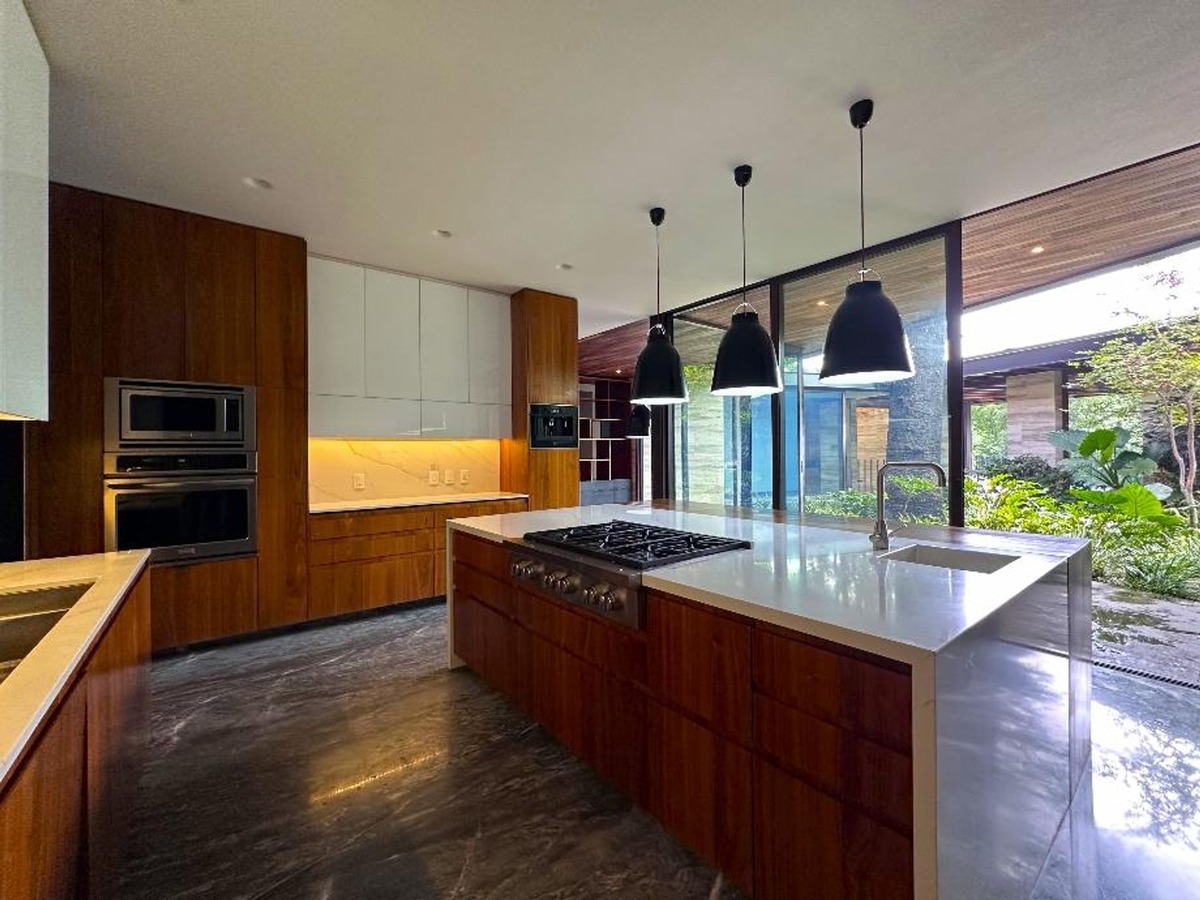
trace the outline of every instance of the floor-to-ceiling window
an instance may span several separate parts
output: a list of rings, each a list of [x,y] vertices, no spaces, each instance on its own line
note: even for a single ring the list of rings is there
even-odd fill
[[[762,509],[772,508],[772,427],[770,398],[719,397],[709,391],[718,347],[742,295],[733,297],[677,313],[673,317],[674,342],[681,358],[691,401],[677,408],[674,416],[675,474],[675,496],[677,500]],[[764,287],[746,295],[759,313],[763,326],[770,330],[769,292]]]
[[[782,352],[785,375],[783,480],[785,508],[809,516],[874,517],[873,496],[876,473],[884,461],[934,461],[949,467],[947,392],[946,250],[944,237],[937,235],[870,255],[869,262],[903,317],[916,372],[913,378],[893,383],[827,387],[818,381],[828,321],[842,298],[846,284],[858,278],[858,261],[812,270],[782,284]],[[945,521],[946,491],[937,490],[928,471],[900,472],[889,486],[887,508],[890,519]]]

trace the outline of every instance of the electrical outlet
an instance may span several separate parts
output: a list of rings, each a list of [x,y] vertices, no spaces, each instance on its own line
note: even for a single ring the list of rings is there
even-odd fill
[[[465,485],[469,483],[470,474],[469,469],[464,468],[459,470],[459,484]]]
[[[438,485],[440,480],[438,467],[434,466],[431,466],[428,476],[428,483],[430,486],[434,486]]]
[[[352,474],[352,486],[355,491],[365,490],[366,486],[366,474],[361,472]]]
[[[453,469],[446,469],[443,474],[443,480],[444,484],[449,485],[453,485],[455,482]]]

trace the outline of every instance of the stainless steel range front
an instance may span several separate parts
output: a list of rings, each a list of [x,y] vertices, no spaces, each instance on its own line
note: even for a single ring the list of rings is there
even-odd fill
[[[749,541],[681,531],[620,520],[604,523],[526,533],[522,543],[510,550],[510,574],[537,591],[585,608],[635,629],[643,629],[645,624],[645,603],[642,590],[642,572],[648,569],[718,553],[752,547]]]

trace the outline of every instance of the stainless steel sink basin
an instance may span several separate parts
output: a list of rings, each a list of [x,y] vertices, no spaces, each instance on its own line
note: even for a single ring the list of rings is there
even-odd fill
[[[0,682],[7,678],[20,662],[82,596],[91,586],[90,582],[36,588],[0,594]]]
[[[921,544],[913,544],[882,554],[881,558],[941,568],[990,574],[1017,560],[1019,557],[997,553]]]

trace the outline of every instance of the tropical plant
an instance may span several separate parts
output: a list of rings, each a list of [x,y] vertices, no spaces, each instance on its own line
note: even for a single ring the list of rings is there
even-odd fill
[[[1007,452],[1007,403],[986,403],[972,406],[970,416],[972,454],[977,467],[988,461],[1004,457]]]
[[[1042,487],[1052,496],[1058,499],[1069,499],[1073,480],[1070,473],[1055,466],[1038,456],[1026,454],[1013,458],[1003,457],[989,461],[981,467],[980,474],[989,478],[1005,475],[1020,481],[1031,482]]]
[[[1046,436],[1051,445],[1072,455],[1060,461],[1059,467],[1070,473],[1074,480],[1082,486],[1103,488],[1114,490],[1125,485],[1141,484],[1158,470],[1157,462],[1145,454],[1127,449],[1131,432],[1122,428],[1103,428],[1088,432],[1065,430],[1052,432]],[[1166,485],[1155,485],[1151,489],[1158,496],[1164,498],[1172,492]]]
[[[1200,508],[1196,494],[1198,469],[1197,433],[1200,416],[1200,317],[1159,321],[1146,320],[1101,345],[1075,364],[1081,369],[1077,380],[1083,387],[1107,389],[1119,393],[1152,399],[1152,412],[1166,437],[1178,474],[1179,486],[1187,516],[1191,525],[1200,525]]]

